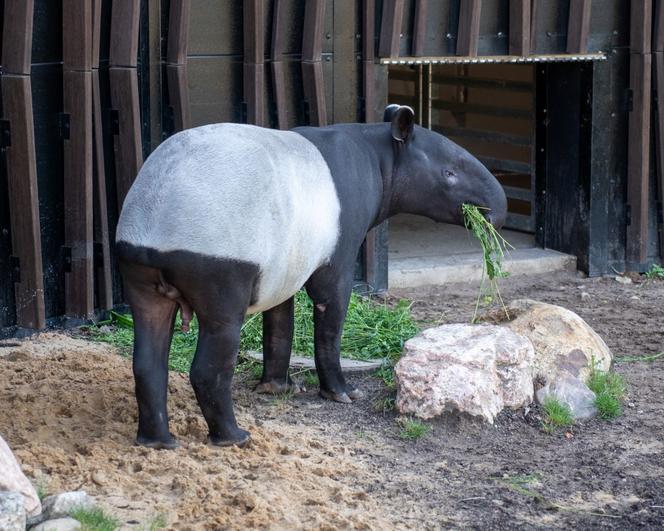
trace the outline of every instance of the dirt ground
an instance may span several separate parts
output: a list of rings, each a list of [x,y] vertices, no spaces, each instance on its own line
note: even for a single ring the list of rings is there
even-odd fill
[[[252,432],[253,444],[249,449],[221,449],[205,446],[206,429],[185,375],[171,374],[170,387],[171,428],[183,445],[176,451],[157,451],[132,446],[137,418],[129,360],[115,355],[110,347],[50,332],[26,342],[6,340],[0,349],[0,432],[15,451],[28,476],[49,492],[84,488],[129,527],[147,527],[156,515],[163,514],[172,529],[296,529],[583,528],[662,528],[664,520],[664,360],[615,364],[630,386],[623,416],[612,422],[596,420],[550,436],[541,430],[538,409],[503,412],[492,426],[465,417],[449,416],[431,423],[430,433],[418,441],[401,440],[395,413],[375,410],[387,392],[380,380],[370,375],[353,378],[368,397],[349,406],[321,400],[314,390],[285,399],[253,394],[251,375],[239,375],[234,386],[239,423]],[[664,281],[624,285],[613,279],[585,279],[566,273],[544,279],[514,278],[502,282],[505,299],[526,297],[565,306],[580,314],[604,338],[616,357],[655,354],[664,350]],[[477,286],[451,286],[394,291],[390,296],[412,299],[415,318],[424,323],[469,322]]]

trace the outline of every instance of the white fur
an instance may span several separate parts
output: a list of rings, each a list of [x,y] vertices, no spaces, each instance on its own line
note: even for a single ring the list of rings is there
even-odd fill
[[[318,149],[309,141],[297,133],[237,124],[214,124],[184,131],[168,139],[155,150],[144,164],[126,198],[117,227],[117,240],[162,251],[189,251],[212,257],[239,260],[256,264],[260,271],[258,299],[248,312],[263,311],[283,302],[301,288],[311,274],[328,260],[333,252],[339,235],[339,201],[329,168]]]

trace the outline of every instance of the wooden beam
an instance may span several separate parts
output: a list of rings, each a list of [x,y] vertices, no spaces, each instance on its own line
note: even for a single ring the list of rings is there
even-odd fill
[[[113,67],[109,69],[111,93],[111,102],[113,109],[117,110],[117,134],[115,140],[116,183],[118,202],[120,207],[143,162],[141,142],[140,116],[137,72],[136,68],[127,68]]]
[[[166,66],[169,97],[169,101],[173,111],[174,127],[175,131],[180,131],[191,127],[191,123],[188,84],[187,65],[169,65]]]
[[[7,74],[18,74],[29,75],[31,64],[32,35],[33,21],[34,0],[4,0],[2,47],[2,71]]]
[[[656,158],[657,187],[658,197],[658,228],[660,256],[664,258],[664,224],[661,218],[661,209],[664,204],[664,52],[657,52],[653,54],[654,60],[654,64],[656,95],[656,112],[655,116],[656,124],[655,150]]]
[[[531,0],[531,19],[530,42],[530,52],[535,54],[537,47],[537,40],[538,24],[539,26],[538,19],[539,4],[538,0]]]
[[[253,124],[261,126],[265,125],[265,103],[264,99],[265,83],[264,52],[264,30],[263,26],[264,14],[264,0],[244,0],[243,5],[244,64],[244,99],[247,105],[247,122]]]
[[[398,57],[400,54],[400,43],[402,23],[404,7],[404,0],[384,0],[381,18],[381,27],[379,45],[379,57]]]
[[[306,3],[305,10],[302,51],[302,68],[304,95],[309,107],[309,123],[313,125],[322,126],[327,124],[327,120],[322,59],[322,41],[324,28],[325,0],[311,0]]]
[[[11,145],[5,148],[12,238],[12,253],[19,261],[20,277],[15,284],[15,297],[17,325],[24,328],[40,329],[45,327],[45,311],[41,245],[35,145],[34,139],[31,82],[29,76],[16,76],[3,74],[1,80],[3,119],[8,120],[11,133]],[[6,32],[3,39],[3,52],[14,58],[21,56],[13,51],[8,51],[7,46],[12,46],[17,42],[7,38]],[[14,34],[14,38],[24,41],[23,36]],[[12,0],[6,0],[5,7],[12,4]],[[24,44],[18,43],[19,48]]]
[[[191,0],[171,0],[169,14],[169,24],[167,48],[167,63],[180,65],[187,63],[187,56],[189,35],[191,4]]]
[[[92,156],[92,71],[72,71],[68,70],[63,73],[64,112],[69,116],[69,135],[64,141],[64,226],[65,246],[70,252],[71,259],[65,274],[65,311],[67,316],[86,319],[92,317],[94,308],[93,251]],[[87,57],[92,56],[87,48]]]
[[[652,51],[657,52],[664,52],[664,0],[655,0],[654,13],[654,24],[652,42]]]
[[[509,9],[509,54],[523,56],[529,55],[531,50],[531,0],[510,0]]]
[[[570,0],[570,4],[567,35],[567,53],[573,54],[582,53],[587,53],[588,49],[588,41],[590,30],[591,4],[591,0]]]
[[[288,96],[286,91],[286,87],[283,58],[286,48],[287,33],[286,32],[287,15],[283,0],[274,0],[272,27],[271,56],[271,68],[273,89],[277,118],[277,124],[279,129],[288,129],[289,125],[288,114],[286,102]]]
[[[478,52],[479,36],[481,8],[481,0],[465,0],[461,2],[459,18],[459,25],[457,41],[457,56],[476,56]]]
[[[92,57],[91,62],[91,68],[99,68],[100,49],[101,31],[101,18],[102,0],[92,0],[92,36],[91,53]]]
[[[429,0],[417,0],[415,7],[415,17],[413,29],[412,50],[413,56],[421,56],[425,55],[426,34],[428,10],[429,6]]]
[[[630,18],[630,49],[632,53],[650,53],[652,49],[652,0],[632,0],[630,3],[631,7]]]
[[[373,122],[377,119],[375,109],[376,102],[375,91],[375,21],[376,11],[375,0],[363,0],[362,23],[362,80],[364,103],[364,122]]]
[[[100,89],[99,70],[95,68],[91,71],[92,85],[93,151],[93,237],[94,245],[99,249],[97,261],[93,259],[95,286],[97,297],[97,305],[100,309],[109,310],[113,308],[113,284],[111,268],[107,203],[105,167]]]
[[[137,67],[137,62],[139,29],[140,17],[140,0],[113,0],[112,9],[109,60],[110,66],[125,67]]]
[[[93,44],[93,29],[92,18],[93,4],[88,0],[63,0],[62,8],[63,66],[63,71],[90,71],[92,67],[93,56],[91,52]]]
[[[630,86],[633,96],[632,109],[629,116],[628,137],[628,207],[630,214],[629,224],[627,228],[627,261],[640,264],[647,260],[648,250],[648,219],[650,140],[651,84],[651,54],[631,53],[630,58]]]

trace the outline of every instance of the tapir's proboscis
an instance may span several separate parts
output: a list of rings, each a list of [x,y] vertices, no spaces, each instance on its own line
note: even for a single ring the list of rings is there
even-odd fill
[[[288,372],[293,335],[294,296],[303,286],[314,304],[315,363],[322,397],[348,404],[362,396],[362,392],[346,382],[340,366],[340,340],[353,282],[356,258],[368,231],[397,213],[419,214],[440,222],[463,224],[461,205],[467,202],[485,208],[487,219],[499,228],[506,218],[506,197],[498,181],[474,156],[440,134],[414,125],[414,113],[408,106],[388,105],[383,123],[340,124],[323,127],[299,127],[289,132],[231,123],[208,125],[185,130],[164,141],[145,162],[125,200],[117,229],[117,252],[127,300],[133,313],[135,331],[133,365],[139,414],[137,443],[155,448],[173,448],[178,444],[169,431],[167,409],[168,357],[176,313],[179,307],[185,328],[196,313],[200,333],[189,377],[209,429],[209,441],[216,445],[246,445],[250,434],[237,426],[231,396],[231,384],[240,342],[240,330],[247,313],[263,312],[263,373],[257,392],[280,393],[296,387]]]

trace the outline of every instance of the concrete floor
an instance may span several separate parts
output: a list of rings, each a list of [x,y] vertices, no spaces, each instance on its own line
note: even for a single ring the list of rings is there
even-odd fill
[[[438,224],[426,218],[410,215],[399,215],[391,219],[389,225],[389,287],[412,287],[453,282],[477,282],[481,279],[482,271],[481,249],[476,239],[463,227],[445,224]],[[575,270],[576,266],[576,257],[546,249],[536,247],[533,235],[504,229],[501,233],[514,248],[507,254],[503,263],[504,269],[512,275],[538,274],[565,269]]]

